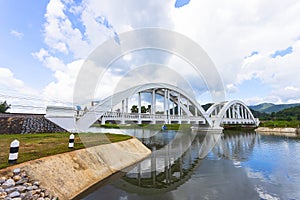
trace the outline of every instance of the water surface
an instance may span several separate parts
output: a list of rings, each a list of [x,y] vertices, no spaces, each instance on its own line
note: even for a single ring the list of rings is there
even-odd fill
[[[172,131],[130,130],[114,130],[110,129],[109,132],[113,132],[124,133],[136,136],[147,146],[153,151],[152,155],[138,165],[124,176],[113,180],[107,180],[103,186],[88,194],[83,198],[87,200],[95,199],[130,200],[172,199],[176,200],[193,199],[267,199],[300,199],[300,141],[297,139],[289,139],[284,137],[264,136],[254,132],[225,132],[224,134],[212,133],[205,134],[194,131]],[[93,131],[107,132],[107,129],[94,129]]]

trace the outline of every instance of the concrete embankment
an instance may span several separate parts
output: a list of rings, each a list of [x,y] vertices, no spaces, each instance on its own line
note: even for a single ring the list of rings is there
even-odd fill
[[[300,130],[296,128],[272,128],[264,127],[260,127],[255,130],[255,131],[261,134],[266,135],[284,136],[291,137],[299,137],[300,135]]]
[[[4,175],[11,172],[14,168],[19,168],[27,173],[31,179],[38,181],[45,188],[60,199],[72,199],[90,187],[102,180],[113,174],[129,167],[144,159],[151,154],[151,151],[135,138],[133,138],[128,140],[120,142],[102,145],[79,150],[47,157],[31,161],[10,167],[0,171],[0,174]]]

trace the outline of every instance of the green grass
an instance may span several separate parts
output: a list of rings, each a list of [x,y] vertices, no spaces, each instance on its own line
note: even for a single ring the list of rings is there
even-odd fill
[[[287,127],[294,128],[298,128],[298,124],[300,127],[300,121],[296,120],[288,121],[276,121],[278,120],[274,121],[272,120],[270,121],[262,121],[259,126],[262,127],[269,127],[276,128],[274,127],[282,128]]]
[[[108,124],[102,125],[98,124],[94,124],[93,127],[111,128],[118,129],[140,129],[144,128],[151,129],[160,130],[163,125],[164,124],[132,124],[128,125],[114,124]],[[175,130],[184,129],[188,129],[192,126],[189,124],[166,124],[168,130]]]
[[[26,162],[27,161],[32,160],[43,157],[62,153],[80,149],[87,147],[116,142],[123,141],[131,138],[131,136],[122,135],[116,134],[111,134],[107,133],[105,134],[83,133],[79,134],[74,134],[75,136],[74,149],[68,149],[69,137],[70,133],[42,133],[40,134],[0,134],[0,169],[8,167],[8,159],[10,144],[14,139],[18,139],[20,142],[19,152],[18,163]]]

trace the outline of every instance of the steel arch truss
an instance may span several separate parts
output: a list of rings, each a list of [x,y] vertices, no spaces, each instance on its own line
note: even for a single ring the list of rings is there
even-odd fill
[[[165,123],[183,123],[181,122],[190,123],[192,122],[206,124],[210,127],[212,127],[212,123],[206,112],[196,100],[194,97],[177,87],[166,83],[149,83],[130,88],[124,91],[118,92],[100,102],[92,107],[79,118],[76,123],[77,129],[81,130],[85,130],[98,120],[102,118],[102,124],[106,120],[115,120],[123,123],[126,121],[135,121],[138,123],[142,123],[145,121],[150,121],[151,123],[155,123],[159,121]],[[143,114],[139,111],[136,115],[128,112],[128,98],[135,94],[145,93],[143,92],[152,93],[152,102],[154,101],[153,96],[155,99],[155,94],[160,95],[164,97],[164,115],[157,115],[155,111],[155,103],[153,104],[151,113],[147,114]],[[110,112],[112,107],[116,106],[116,105],[122,102],[122,112]],[[177,115],[175,115],[175,104],[177,107]],[[171,109],[169,104],[173,104],[173,107]],[[172,114],[170,113],[173,108]],[[140,108],[140,101],[139,106]]]
[[[241,101],[237,100],[235,100],[228,102],[224,102],[213,104],[207,111],[207,113],[209,117],[212,121],[213,126],[216,127],[228,124],[254,125],[257,126],[260,124],[259,119],[254,117],[250,109]]]

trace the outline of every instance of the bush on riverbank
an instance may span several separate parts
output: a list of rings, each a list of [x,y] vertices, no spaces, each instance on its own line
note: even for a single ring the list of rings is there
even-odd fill
[[[102,144],[117,142],[129,139],[132,137],[130,136],[116,134],[112,134],[106,133],[101,141],[97,140],[96,142],[94,139],[95,133],[81,133],[79,138],[79,134],[75,134],[74,149],[68,149],[69,137],[70,133],[43,133],[39,134],[4,134],[0,135],[0,169],[8,166],[8,156],[9,152],[10,144],[14,139],[18,139],[20,142],[18,163],[20,163],[39,158],[66,152],[75,150],[85,148],[85,145],[90,146],[94,146]],[[84,135],[84,144],[81,142],[80,137]]]
[[[248,125],[232,124],[225,124],[227,125],[223,125],[224,130],[253,130],[257,127],[254,125]]]
[[[262,127],[274,127],[283,128],[287,127],[292,128],[299,128],[300,124],[300,121],[296,120],[288,121],[271,120],[269,121],[262,121],[259,126]]]

